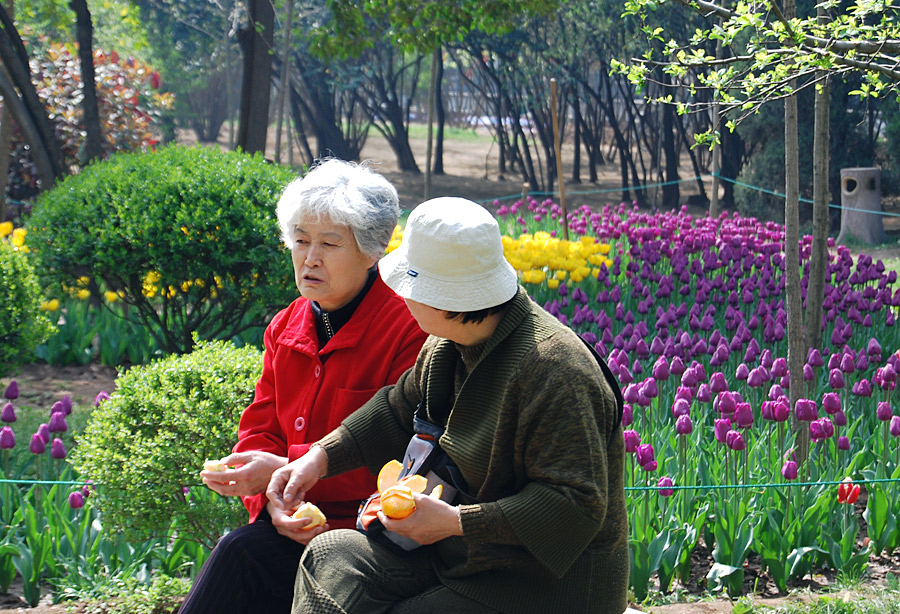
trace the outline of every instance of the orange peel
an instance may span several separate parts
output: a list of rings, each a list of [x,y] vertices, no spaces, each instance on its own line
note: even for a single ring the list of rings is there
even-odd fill
[[[428,483],[427,478],[418,474],[412,474],[407,476],[406,476],[400,480],[399,485],[408,487],[412,492],[423,493],[427,487]]]

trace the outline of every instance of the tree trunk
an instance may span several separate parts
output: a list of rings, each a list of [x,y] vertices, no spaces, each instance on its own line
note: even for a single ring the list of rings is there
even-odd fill
[[[238,31],[237,38],[242,51],[243,61],[239,126],[236,146],[248,153],[265,152],[266,145],[271,87],[272,59],[270,52],[273,48],[274,10],[272,3],[267,0],[247,0],[249,23],[247,27]]]
[[[799,260],[799,165],[798,108],[796,94],[785,98],[785,174],[786,178],[785,193],[785,264],[787,303],[788,360],[790,374],[790,407],[795,408],[798,400],[804,397],[803,368],[806,356],[801,293],[801,274]],[[808,458],[809,432],[806,423],[796,420],[796,414],[792,412],[796,443],[795,453],[798,463],[803,463]],[[788,19],[796,17],[796,6],[794,0],[786,0],[783,12]]]
[[[673,105],[665,104],[663,108],[662,129],[662,144],[665,160],[665,180],[662,192],[663,208],[675,210],[679,206],[680,194],[678,166],[679,162],[678,147],[676,146],[674,130],[674,116],[675,110]],[[667,77],[666,82],[670,81]]]
[[[22,129],[26,141],[29,145],[40,176],[42,190],[49,189],[65,172],[61,149],[49,120],[48,114],[42,104],[32,83],[26,50],[17,30],[5,9],[0,4],[0,59],[9,76],[0,73],[0,93],[9,104],[10,110],[18,126]]]
[[[806,301],[806,345],[811,348],[821,348],[822,336],[822,322],[825,280],[827,267],[827,244],[829,225],[829,213],[828,209],[829,191],[830,91],[830,84],[826,74],[819,74],[824,78],[821,91],[816,91],[814,115],[813,184],[813,240],[810,269],[810,276]],[[817,23],[828,24],[827,11],[820,6],[817,10]],[[814,381],[810,383],[808,393],[810,397],[815,392]]]
[[[435,115],[437,127],[437,132],[435,140],[435,146],[433,170],[433,175],[442,175],[445,173],[443,165],[443,150],[444,132],[446,121],[446,111],[443,100],[442,89],[442,84],[444,73],[444,66],[442,54],[438,54],[437,63],[437,68],[436,89],[434,102],[435,106]]]
[[[284,30],[284,44],[282,50],[281,63],[280,86],[278,92],[276,131],[275,158],[276,163],[281,164],[281,153],[283,122],[284,114],[289,86],[290,75],[289,71],[290,67],[289,55],[291,47],[291,41],[293,21],[293,0],[287,0],[285,9],[286,15],[286,24]],[[288,144],[289,150],[292,146],[289,135]]]
[[[0,223],[8,219],[7,197],[9,164],[12,129],[12,117],[8,103],[4,100],[0,109]],[[14,16],[14,7],[13,0],[3,0],[3,5],[12,20]],[[4,67],[0,66],[5,78],[9,79]]]
[[[76,34],[78,45],[78,54],[81,72],[83,97],[82,102],[83,116],[86,135],[83,147],[77,155],[82,166],[102,157],[104,153],[102,130],[101,126],[93,60],[93,28],[91,15],[86,0],[70,0],[69,5],[76,15]]]

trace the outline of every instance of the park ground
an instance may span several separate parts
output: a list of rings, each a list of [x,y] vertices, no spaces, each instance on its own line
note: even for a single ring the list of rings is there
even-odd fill
[[[501,176],[497,171],[497,149],[486,132],[459,135],[445,141],[444,162],[445,174],[433,176],[431,196],[462,196],[490,206],[495,199],[510,203],[521,195],[523,187],[517,176]],[[24,366],[17,376],[26,404],[33,406],[48,406],[62,395],[69,394],[79,404],[91,403],[101,389],[111,393],[115,387],[116,369],[97,364],[57,366],[36,363]],[[753,592],[752,602],[775,608],[793,601],[810,601],[825,590],[834,599],[849,601],[862,599],[885,584],[889,576],[900,574],[900,556],[872,558],[868,577],[861,584],[841,589],[833,576],[815,575],[808,577],[788,596],[780,595],[752,565],[748,569],[747,590]],[[360,156],[372,169],[385,175],[397,188],[402,208],[409,210],[422,201],[424,194],[424,175],[398,172],[392,151],[384,140],[373,133]],[[723,597],[710,597],[703,588],[695,585],[680,588],[669,600],[678,602],[650,606],[632,606],[638,609],[659,614],[725,614],[734,611],[734,603]],[[603,168],[598,183],[566,183],[567,201],[571,209],[586,204],[593,208],[619,202],[619,168],[611,164]],[[25,608],[20,598],[21,586],[14,583],[10,595],[0,595],[0,611],[42,614],[84,613],[89,611],[87,604],[53,604],[48,594],[36,608]],[[884,221],[890,242],[876,246],[852,246],[852,252],[863,252],[888,261],[900,261],[900,217],[889,217]],[[420,166],[424,169],[425,151],[424,129],[414,131],[410,142]],[[692,578],[703,577],[712,563],[709,553],[697,553]],[[682,187],[682,201],[687,202],[690,196],[699,194],[695,183],[684,183]],[[886,209],[893,210],[896,199],[886,198]],[[693,175],[686,163],[681,174],[684,178]],[[696,215],[703,215],[704,209],[695,206],[690,209]],[[571,149],[563,154],[565,160],[571,161]],[[705,181],[707,192],[712,186],[708,177]],[[270,146],[268,156],[273,157],[274,146]],[[228,140],[224,129],[222,143]],[[189,134],[183,140],[190,142]]]

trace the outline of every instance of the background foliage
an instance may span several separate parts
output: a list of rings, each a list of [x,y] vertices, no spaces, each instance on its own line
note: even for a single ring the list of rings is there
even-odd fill
[[[42,342],[54,331],[48,318],[40,311],[41,299],[41,290],[34,271],[25,253],[0,237],[0,295],[4,298],[0,302],[0,374],[4,374],[18,366],[30,362],[34,354],[35,347]]]

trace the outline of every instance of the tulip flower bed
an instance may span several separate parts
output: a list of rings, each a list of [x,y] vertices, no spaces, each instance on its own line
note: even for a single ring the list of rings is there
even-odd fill
[[[167,535],[135,544],[127,543],[104,531],[102,516],[88,504],[94,487],[83,482],[68,463],[67,456],[74,443],[72,432],[81,430],[87,418],[88,409],[75,407],[67,395],[56,401],[48,411],[20,405],[18,385],[14,380],[4,390],[0,415],[0,464],[3,480],[0,484],[0,593],[6,593],[17,572],[22,576],[24,599],[33,607],[40,600],[42,584],[52,584],[55,600],[70,598],[89,599],[144,592],[156,578],[175,578],[204,561],[208,553],[204,546],[180,538],[174,523]],[[109,397],[101,391],[94,403],[99,404]],[[184,593],[183,583],[174,589]],[[203,488],[195,496],[206,496]]]
[[[646,213],[622,205],[595,212],[584,206],[565,218],[556,203],[531,201],[497,208],[507,256],[535,301],[592,343],[619,378],[626,402],[624,415],[633,589],[639,601],[649,593],[654,574],[660,591],[669,591],[675,578],[687,583],[692,551],[702,539],[715,561],[706,578],[709,588],[740,594],[749,555],[757,554],[763,568],[781,591],[814,568],[827,567],[854,578],[863,573],[870,555],[893,551],[900,543],[900,498],[895,480],[900,474],[900,420],[890,400],[900,368],[900,331],[894,326],[900,299],[896,274],[863,254],[856,259],[842,246],[829,260],[824,301],[823,346],[809,351],[803,377],[813,391],[792,410],[788,398],[784,235],[782,226],[724,213],[717,219],[691,217],[685,212]],[[808,462],[797,466],[792,417],[808,429],[812,443]],[[853,509],[862,489],[846,480],[864,480],[866,535],[858,535],[860,525]],[[805,301],[812,239],[804,236],[800,246]],[[573,241],[561,241],[563,220],[568,224]]]

